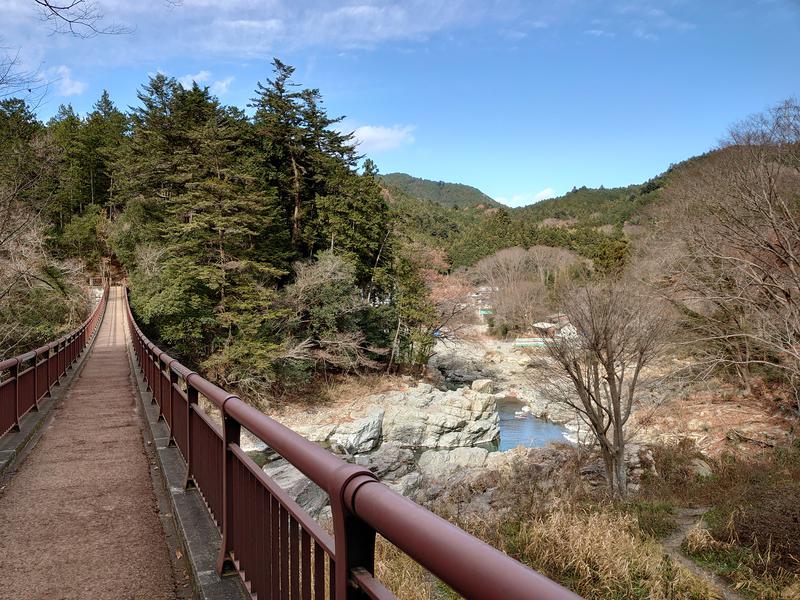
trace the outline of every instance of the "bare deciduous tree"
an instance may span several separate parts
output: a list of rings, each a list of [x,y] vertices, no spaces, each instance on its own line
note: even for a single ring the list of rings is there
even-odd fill
[[[546,341],[546,349],[555,364],[555,372],[545,388],[551,399],[574,409],[582,421],[588,425],[598,444],[605,466],[609,487],[613,494],[624,497],[627,490],[625,447],[629,434],[626,428],[636,397],[636,391],[644,368],[660,355],[669,339],[669,320],[662,304],[642,288],[628,281],[609,281],[568,289],[564,295],[564,311],[579,333],[573,336],[557,336]]]
[[[707,363],[711,366],[728,366],[735,369],[745,387],[749,386],[749,368],[756,364],[765,364],[783,371],[791,382],[800,382],[800,103],[789,100],[732,128],[728,137],[715,154],[687,168],[670,193],[680,207],[680,224],[677,233],[684,240],[684,248],[672,266],[669,282],[675,297],[696,325],[696,338],[708,352]]]
[[[526,250],[519,247],[506,248],[479,261],[472,270],[475,280],[490,287],[494,312],[495,326],[510,330],[527,327],[539,320],[552,309],[551,293],[553,289],[568,282],[572,268],[581,265],[588,267],[588,262],[566,249],[541,246],[534,246]]]

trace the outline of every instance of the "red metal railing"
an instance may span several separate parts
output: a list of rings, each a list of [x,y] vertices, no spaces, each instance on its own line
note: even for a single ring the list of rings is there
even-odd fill
[[[170,432],[171,439],[187,461],[187,486],[197,485],[223,537],[217,568],[220,574],[237,571],[256,598],[351,600],[355,598],[394,599],[394,595],[374,577],[374,545],[377,532],[463,596],[478,599],[575,599],[576,595],[386,487],[369,471],[340,459],[193,372],[155,346],[139,329],[127,304],[127,316],[135,357]],[[329,494],[335,535],[330,535],[281,488],[240,448],[241,428],[250,431]],[[208,417],[197,402],[202,395],[222,412],[222,428]]]
[[[106,286],[100,301],[86,321],[73,331],[57,340],[27,353],[0,362],[0,431],[0,437],[11,430],[19,430],[21,418],[31,410],[38,410],[39,401],[50,393],[52,386],[56,384],[80,355],[82,351],[88,344],[102,319],[108,296],[108,287]]]

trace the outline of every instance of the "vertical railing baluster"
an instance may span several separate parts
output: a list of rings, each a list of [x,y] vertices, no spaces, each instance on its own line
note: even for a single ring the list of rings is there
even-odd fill
[[[38,397],[38,390],[39,386],[38,379],[38,354],[34,350],[33,365],[33,387],[32,385],[33,395],[32,410],[39,412]]]
[[[363,568],[370,573],[374,573],[374,553],[376,532],[370,526],[353,514],[346,506],[347,500],[346,496],[348,489],[357,490],[359,486],[366,482],[376,480],[375,475],[366,469],[350,464],[345,464],[332,474],[329,494],[331,505],[335,545],[335,573],[331,576],[335,577],[335,600],[353,600],[364,597],[359,590],[349,586],[350,574],[355,567]]]
[[[338,600],[337,595],[337,589],[338,583],[337,579],[338,575],[336,567],[336,562],[332,557],[328,557],[328,573],[329,577],[328,582],[329,582],[328,591],[330,600]]]
[[[193,405],[198,403],[198,394],[197,389],[193,388],[189,380],[194,373],[189,373],[185,379],[187,390],[187,444],[186,455],[187,464],[186,475],[183,488],[187,489],[198,486],[194,476],[194,444],[193,439],[194,435],[193,418]]]
[[[272,593],[271,598],[274,600],[280,599],[280,510],[280,506],[278,501],[275,497],[271,497],[271,509],[270,513],[271,519],[271,537],[270,541],[271,547],[271,587]]]
[[[290,528],[289,532],[290,544],[289,550],[290,554],[290,573],[291,577],[290,586],[290,600],[299,600],[300,565],[299,560],[300,553],[299,548],[300,539],[298,522],[292,517],[290,517]]]
[[[314,596],[315,600],[325,600],[325,554],[323,548],[315,540],[314,545]]]
[[[289,580],[289,545],[288,526],[289,514],[281,503],[279,510],[280,534],[280,576],[281,598],[288,598]]]
[[[231,528],[233,523],[233,505],[232,501],[235,491],[233,487],[232,474],[234,466],[235,457],[230,449],[230,444],[240,444],[241,427],[239,423],[225,412],[225,404],[236,396],[229,396],[222,402],[221,410],[223,418],[222,487],[222,542],[217,563],[217,572],[222,576],[235,573],[235,566],[231,558],[232,544],[233,537]]]
[[[50,395],[51,393],[51,360],[50,360],[52,349],[50,345],[48,345],[46,355],[46,372],[47,394]]]
[[[15,363],[10,369],[10,375],[13,382],[14,390],[14,422],[12,426],[12,431],[20,431],[19,412],[19,376],[18,378],[19,370],[19,359],[14,358]]]
[[[178,381],[178,376],[172,369],[172,363],[175,362],[173,358],[167,365],[168,375],[170,414],[170,439],[168,445],[173,446],[177,445],[175,437],[175,404],[176,388]],[[185,448],[180,449],[185,452]]]
[[[306,530],[302,527],[301,532],[300,557],[301,586],[302,600],[311,600],[311,551],[310,544],[311,540],[310,536]]]
[[[257,556],[256,569],[258,573],[258,588],[263,596],[267,594],[268,584],[268,571],[269,565],[266,540],[268,539],[267,526],[269,515],[267,502],[268,492],[264,487],[259,485],[256,504],[257,526],[257,532],[256,555]]]

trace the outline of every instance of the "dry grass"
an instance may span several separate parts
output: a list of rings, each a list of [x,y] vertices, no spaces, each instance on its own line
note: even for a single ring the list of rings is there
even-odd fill
[[[645,599],[650,600],[713,600],[717,597],[711,588],[665,556],[656,542],[641,534],[634,516],[612,512],[590,512],[565,503],[545,516],[522,521],[474,519],[460,522],[461,526],[536,570],[559,582],[589,600]],[[389,543],[379,538],[376,550],[376,571],[379,579],[402,600],[441,600],[459,597],[440,583],[429,573]]]
[[[746,548],[734,542],[719,541],[708,529],[697,527],[688,532],[682,546],[683,550],[700,565],[730,580],[735,588],[749,597],[766,600],[800,600],[800,576],[792,573],[775,564],[775,560],[769,550],[761,551],[756,547]]]
[[[444,597],[437,590],[437,581],[431,574],[401,551],[378,535],[376,543],[375,565],[377,578],[393,592],[400,600],[432,600]]]
[[[490,543],[576,592],[588,600],[635,598],[654,600],[670,600],[711,599],[716,597],[709,587],[682,567],[673,563],[663,552],[656,542],[642,533],[635,517],[612,510],[588,509],[565,503],[545,515],[517,521],[507,520],[498,524],[489,522],[467,523],[467,527]]]
[[[283,394],[272,398],[269,403],[268,410],[264,407],[260,407],[279,419],[299,423],[307,421],[319,422],[320,413],[336,413],[338,417],[360,407],[365,406],[364,399],[372,395],[407,388],[413,382],[408,378],[397,375],[371,373],[361,376],[352,375],[344,376],[332,376],[327,379],[319,377],[306,384],[285,390]]]

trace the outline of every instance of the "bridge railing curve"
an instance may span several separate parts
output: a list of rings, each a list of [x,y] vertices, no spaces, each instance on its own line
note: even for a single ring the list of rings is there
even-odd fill
[[[193,372],[154,345],[140,330],[123,294],[135,358],[161,415],[170,429],[170,442],[175,444],[186,461],[186,486],[197,486],[223,537],[217,568],[219,574],[238,573],[258,599],[271,598],[348,600],[358,598],[386,600],[396,598],[374,575],[374,540],[377,532],[464,597],[479,599],[523,599],[562,600],[578,596],[381,484],[372,472],[343,460]],[[240,430],[246,428],[330,495],[334,536],[329,534],[281,488],[241,449]],[[201,395],[221,411],[221,427],[200,406]]]
[[[0,427],[0,437],[12,430],[20,430],[20,419],[32,410],[38,411],[40,401],[50,393],[52,388],[66,373],[69,368],[79,357],[84,348],[89,344],[102,319],[108,299],[108,287],[106,284],[100,300],[88,318],[76,329],[56,340],[26,353],[0,361]]]

